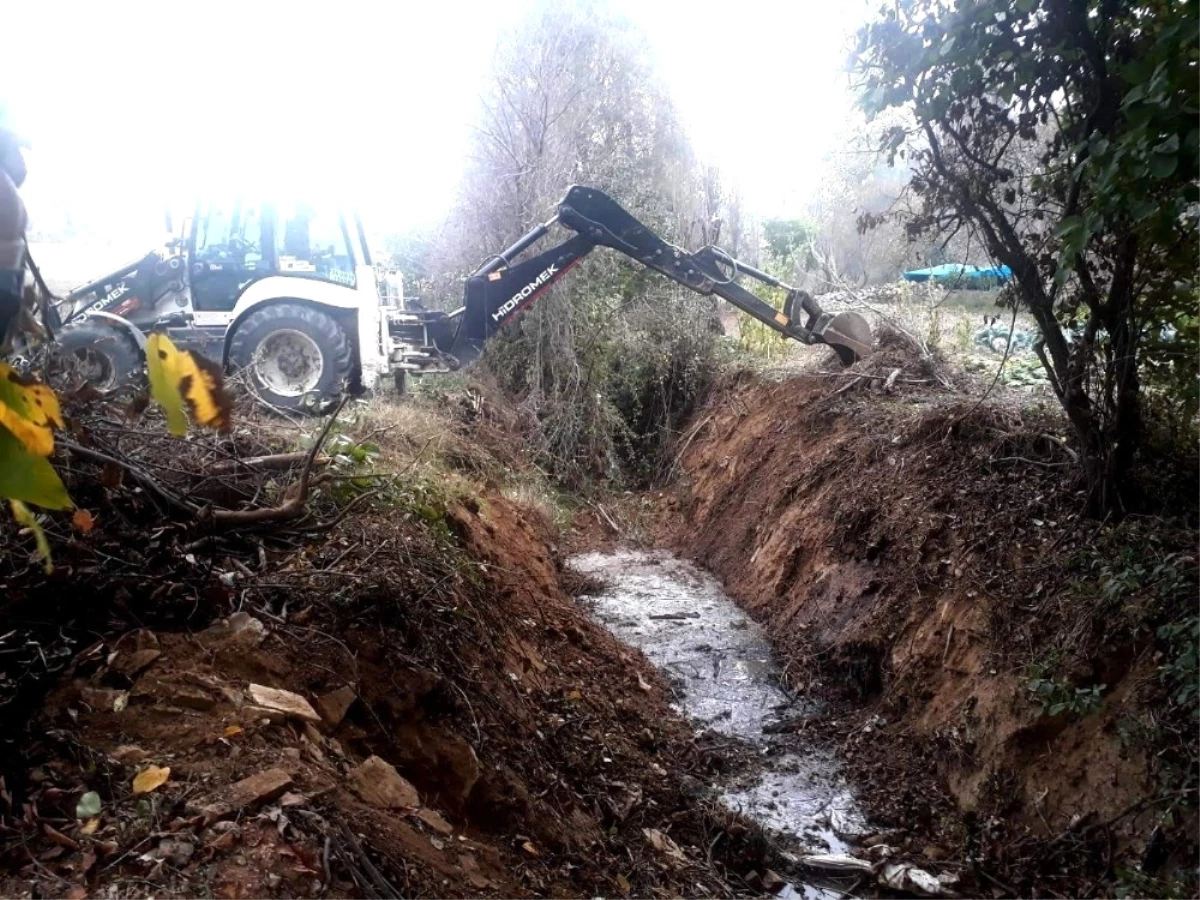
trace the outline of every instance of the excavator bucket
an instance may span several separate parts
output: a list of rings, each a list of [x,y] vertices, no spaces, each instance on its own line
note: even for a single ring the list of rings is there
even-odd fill
[[[817,333],[820,339],[834,349],[843,365],[848,366],[872,353],[873,338],[870,326],[862,315],[848,311],[837,314]]]

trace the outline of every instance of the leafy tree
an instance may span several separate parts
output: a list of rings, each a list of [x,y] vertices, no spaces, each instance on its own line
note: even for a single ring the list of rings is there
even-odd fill
[[[974,229],[994,259],[1013,269],[1016,301],[1031,313],[1043,332],[1038,352],[1080,443],[1090,513],[1100,514],[1127,508],[1130,467],[1143,440],[1144,387],[1162,385],[1189,398],[1178,414],[1195,417],[1197,381],[1197,181],[1200,156],[1198,44],[1200,29],[1197,0],[974,0],[897,0],[860,33],[859,62],[867,111],[902,110],[913,117],[914,129],[891,129],[888,151],[909,154],[918,209],[907,225],[912,234]]]
[[[816,236],[814,226],[802,219],[776,219],[767,219],[763,224],[763,236],[769,256],[776,262],[794,260],[796,264],[807,267],[815,265],[813,254],[813,243]]]

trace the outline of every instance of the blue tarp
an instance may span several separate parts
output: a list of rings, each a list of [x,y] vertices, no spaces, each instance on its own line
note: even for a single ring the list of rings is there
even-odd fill
[[[972,282],[987,279],[1006,282],[1013,274],[1008,266],[982,267],[957,264],[945,264],[934,267],[904,272],[902,277],[907,280],[917,282],[933,280],[938,282],[959,280],[965,282]]]

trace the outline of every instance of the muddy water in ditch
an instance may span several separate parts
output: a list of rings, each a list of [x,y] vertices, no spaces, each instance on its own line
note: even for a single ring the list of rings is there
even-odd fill
[[[675,706],[695,723],[698,731],[712,730],[744,741],[759,753],[763,763],[734,781],[715,786],[722,802],[779,834],[791,852],[846,853],[846,839],[868,830],[834,756],[826,750],[800,744],[794,735],[773,734],[781,725],[814,712],[814,701],[789,695],[781,686],[781,669],[759,627],[742,612],[710,575],[666,552],[623,551],[575,555],[567,563],[577,571],[598,578],[605,586],[587,600],[594,616],[623,641],[638,648],[672,680]],[[826,892],[800,888],[805,893],[815,897]]]

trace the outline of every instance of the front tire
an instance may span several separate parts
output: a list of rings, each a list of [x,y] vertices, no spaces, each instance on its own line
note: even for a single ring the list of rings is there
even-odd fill
[[[58,353],[77,374],[98,391],[107,392],[137,381],[142,377],[144,358],[140,348],[132,334],[117,325],[101,321],[85,319],[65,326],[57,333]]]
[[[267,403],[279,409],[311,411],[342,393],[352,372],[351,343],[344,329],[335,319],[320,310],[300,304],[280,303],[265,307],[252,313],[239,325],[230,342],[229,359],[234,367],[247,371],[252,388]]]

